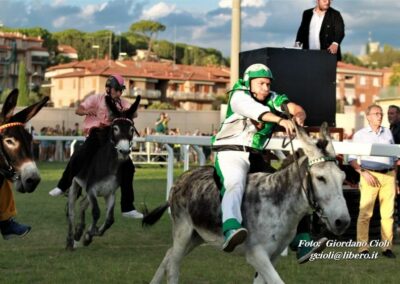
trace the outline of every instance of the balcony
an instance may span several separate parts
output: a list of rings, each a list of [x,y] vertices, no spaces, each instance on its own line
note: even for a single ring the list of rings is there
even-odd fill
[[[140,95],[143,97],[141,98],[152,99],[160,99],[161,97],[161,91],[159,90],[148,90],[136,89],[132,89],[134,90],[130,90],[129,95],[131,97],[137,97],[135,96]]]
[[[211,101],[215,99],[215,95],[211,93],[199,93],[201,92],[193,93],[186,92],[172,91],[168,91],[167,94],[167,98],[169,98],[175,100],[182,100],[201,101]]]

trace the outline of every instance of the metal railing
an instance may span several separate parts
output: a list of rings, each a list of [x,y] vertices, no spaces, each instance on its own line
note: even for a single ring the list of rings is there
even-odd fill
[[[173,182],[174,160],[174,153],[172,145],[179,143],[184,150],[184,170],[189,170],[189,148],[192,147],[196,152],[198,156],[198,162],[200,165],[204,165],[206,161],[205,156],[202,150],[201,146],[211,146],[211,136],[179,136],[157,135],[149,135],[144,137],[137,137],[132,140],[138,143],[156,143],[163,144],[167,152],[162,152],[162,156],[166,157],[166,162],[162,160],[162,163],[167,165],[167,184],[166,193],[168,198],[170,188],[172,187]],[[400,145],[377,144],[365,143],[343,142],[333,141],[333,144],[336,154],[367,156],[391,156],[400,157]],[[86,138],[80,136],[36,136],[33,139],[38,140],[62,141],[73,140],[82,141]],[[291,151],[290,145],[282,146],[283,138],[272,138],[268,144],[267,149],[277,151]],[[151,161],[153,154],[149,153],[147,151],[140,153],[146,155],[146,160],[150,159],[150,163],[156,163],[155,161]],[[300,143],[297,139],[293,140],[295,150],[300,147]],[[153,153],[157,155],[161,153]]]

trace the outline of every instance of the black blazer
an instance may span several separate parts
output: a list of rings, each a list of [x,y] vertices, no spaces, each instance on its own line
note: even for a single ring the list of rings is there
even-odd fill
[[[340,46],[343,39],[345,35],[344,28],[344,22],[340,13],[340,12],[330,7],[326,12],[322,23],[319,37],[320,39],[321,50],[325,50],[334,42],[339,43],[339,48],[337,54],[337,60],[340,61],[341,59],[341,51]],[[297,33],[296,42],[301,42],[303,45],[303,49],[309,49],[309,28],[314,8],[303,11],[302,21]]]

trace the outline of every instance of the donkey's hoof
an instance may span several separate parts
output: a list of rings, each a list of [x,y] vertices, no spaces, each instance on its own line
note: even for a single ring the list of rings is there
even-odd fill
[[[74,241],[73,248],[75,249],[81,246],[80,242],[75,240]]]
[[[92,241],[93,238],[90,234],[86,233],[84,238],[83,243],[84,246],[88,246]]]
[[[65,249],[68,251],[74,251],[74,245],[72,244],[67,244]]]

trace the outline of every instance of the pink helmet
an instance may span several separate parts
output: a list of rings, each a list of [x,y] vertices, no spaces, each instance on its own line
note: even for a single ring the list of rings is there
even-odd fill
[[[124,80],[122,76],[118,74],[114,74],[107,79],[105,87],[113,88],[117,91],[122,91],[125,89]]]

